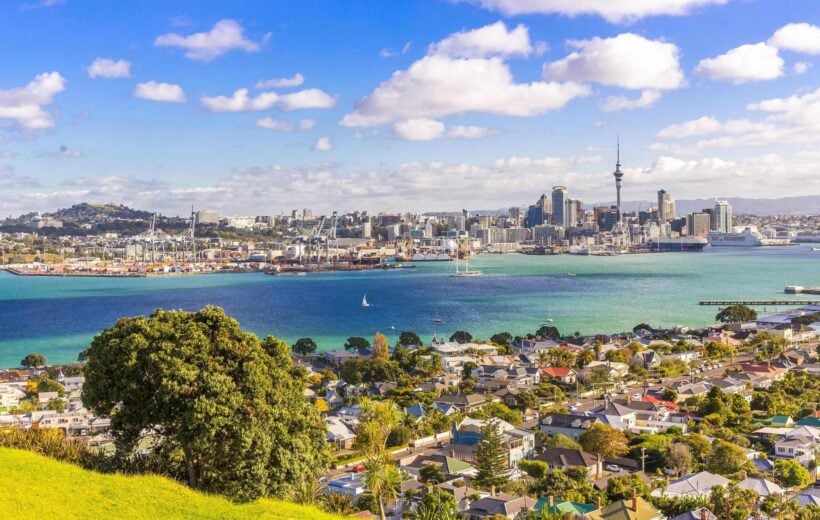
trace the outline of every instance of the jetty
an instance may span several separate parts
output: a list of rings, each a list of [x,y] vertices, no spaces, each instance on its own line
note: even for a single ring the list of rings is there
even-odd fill
[[[805,294],[820,295],[820,287],[807,287],[792,285],[785,287],[784,292],[787,294]]]
[[[699,305],[708,306],[719,306],[723,307],[735,305],[756,306],[791,306],[814,305],[820,305],[820,300],[804,300],[782,299],[773,299],[771,300],[703,300],[699,301]]]

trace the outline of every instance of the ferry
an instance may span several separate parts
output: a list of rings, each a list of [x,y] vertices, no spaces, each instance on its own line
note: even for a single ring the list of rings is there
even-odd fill
[[[688,236],[684,237],[663,237],[650,239],[646,244],[650,251],[660,251],[664,252],[679,251],[695,252],[702,251],[709,243],[706,238],[698,237],[693,237]]]
[[[784,246],[793,244],[790,238],[770,238],[765,236],[754,226],[747,226],[740,231],[736,231],[729,233],[717,231],[713,231],[709,233],[708,238],[709,243],[713,246],[722,247],[748,247],[771,246]]]

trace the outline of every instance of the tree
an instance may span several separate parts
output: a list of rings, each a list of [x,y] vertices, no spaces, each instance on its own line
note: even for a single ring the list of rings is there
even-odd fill
[[[583,349],[576,357],[576,365],[580,368],[584,367],[595,359],[595,353],[590,349]]]
[[[742,448],[724,440],[717,440],[715,444],[714,451],[707,467],[709,471],[725,475],[732,474],[749,467],[751,463],[747,457],[745,452]]]
[[[612,477],[607,482],[606,494],[609,501],[612,502],[629,498],[634,489],[639,496],[648,497],[650,492],[649,487],[644,481],[642,477],[636,474],[629,474],[622,476]]]
[[[666,467],[675,471],[675,475],[678,476],[685,474],[692,466],[693,459],[691,451],[688,445],[681,443],[673,443],[666,456]]]
[[[811,473],[797,461],[793,459],[780,459],[775,462],[774,472],[777,479],[783,486],[790,487],[801,488],[806,486],[812,482]]]
[[[412,516],[413,520],[457,520],[459,516],[457,503],[453,495],[439,488],[435,488],[424,496],[419,506]]]
[[[117,456],[130,457],[145,436],[151,436],[158,450],[172,453],[182,461],[189,485],[205,491],[224,494],[238,500],[251,500],[264,496],[286,496],[300,482],[317,479],[328,463],[325,426],[314,407],[303,394],[305,382],[300,372],[294,370],[288,346],[282,341],[269,336],[262,342],[254,335],[241,330],[239,324],[220,308],[207,307],[197,312],[156,310],[152,315],[120,319],[113,327],[97,335],[87,350],[83,403],[97,415],[110,416]]]
[[[391,462],[388,454],[383,453],[376,456],[368,458],[364,464],[365,470],[364,487],[371,491],[377,500],[380,518],[386,520],[385,505],[393,502],[399,497],[403,478],[397,466]]]
[[[46,357],[41,354],[35,353],[30,353],[24,357],[21,361],[21,366],[24,368],[39,368],[44,366],[46,362]]]
[[[300,338],[292,345],[292,349],[294,353],[304,356],[311,354],[317,350],[317,345],[313,339],[309,338]]]
[[[595,423],[579,437],[579,441],[584,450],[594,454],[599,454],[605,457],[616,457],[624,454],[628,452],[627,441],[626,436],[620,431],[607,424]]]
[[[387,361],[389,354],[389,348],[388,341],[385,335],[381,333],[376,333],[373,338],[372,345],[372,353],[371,355],[372,359],[376,360]]]
[[[438,465],[430,464],[424,464],[419,471],[419,479],[422,483],[429,484],[438,484],[444,482],[446,476],[442,470]]]
[[[520,393],[516,396],[516,400],[517,404],[522,410],[533,409],[537,409],[539,402],[537,396],[532,392],[527,390]]]
[[[553,435],[545,435],[542,441],[542,445],[546,447],[553,447],[573,449],[582,449],[580,444],[572,438],[562,434],[555,434]]]
[[[508,332],[503,332],[492,335],[490,339],[491,342],[500,345],[509,346],[513,340],[513,336]]]
[[[542,325],[536,332],[536,336],[541,336],[539,337],[546,338],[555,339],[560,338],[560,333],[558,329],[554,326]]]
[[[465,331],[460,330],[455,332],[450,336],[449,340],[461,344],[467,343],[471,342],[473,338],[470,333]]]
[[[508,459],[508,455],[502,444],[502,433],[499,421],[493,418],[485,421],[480,430],[481,437],[476,454],[478,473],[475,480],[476,484],[486,489],[493,487],[499,488],[509,482],[510,474]]]
[[[753,490],[749,490],[738,488],[736,484],[730,484],[726,487],[718,486],[713,487],[711,494],[709,508],[720,520],[744,520],[748,519],[759,496]]]
[[[633,333],[636,333],[641,330],[647,330],[651,331],[652,327],[651,326],[643,322],[632,328]]]
[[[662,393],[662,398],[667,401],[676,402],[678,397],[678,393],[675,389],[670,387],[665,387]]]
[[[360,349],[365,349],[370,347],[370,343],[366,338],[362,337],[356,337],[351,336],[347,340],[343,348],[347,351],[356,351]]]
[[[757,312],[753,309],[744,305],[731,305],[722,309],[715,317],[716,320],[724,323],[732,323],[752,321],[757,318]]]
[[[327,493],[320,498],[320,503],[321,507],[324,511],[342,516],[348,516],[354,514],[357,510],[354,504],[354,498],[353,494],[334,492]]]
[[[414,332],[410,331],[403,331],[399,337],[398,344],[404,346],[421,346],[422,342],[421,338]]]

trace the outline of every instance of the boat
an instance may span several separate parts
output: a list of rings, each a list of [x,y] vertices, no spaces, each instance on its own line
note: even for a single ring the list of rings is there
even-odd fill
[[[715,246],[722,247],[726,246],[731,247],[748,247],[771,246],[784,246],[793,244],[791,238],[775,238],[767,237],[758,230],[756,226],[746,226],[742,230],[730,232],[713,231],[708,234],[708,241],[710,245]]]
[[[576,275],[576,273],[568,272],[565,274],[569,277],[575,277]]]
[[[372,306],[368,303],[368,302],[366,298],[366,293],[363,297],[362,304],[361,304],[364,308]]]
[[[456,256],[456,271],[450,276],[461,277],[470,277],[481,276],[483,273],[477,270],[469,270],[468,256],[469,255],[465,254],[464,261],[464,269],[462,270],[459,269],[459,263],[458,256]]]
[[[695,252],[703,250],[709,243],[706,238],[699,237],[688,236],[684,237],[662,237],[650,239],[647,244],[650,251],[669,252],[678,251]]]
[[[820,251],[820,247],[813,247],[810,249],[814,252],[816,252]]]
[[[551,323],[554,321],[552,317],[551,316],[551,308],[552,307],[548,306],[548,316],[545,321],[547,322],[545,323]]]
[[[433,321],[436,323],[443,323],[443,319],[441,318],[435,318]]]

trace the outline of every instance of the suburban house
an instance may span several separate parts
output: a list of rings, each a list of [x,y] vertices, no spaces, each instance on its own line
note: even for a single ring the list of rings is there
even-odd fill
[[[603,422],[600,418],[594,416],[548,413],[543,416],[541,420],[540,427],[541,432],[545,434],[554,435],[561,434],[576,440],[594,424]]]
[[[815,448],[820,444],[820,429],[807,426],[800,426],[788,432],[783,439],[779,440],[775,443],[775,451],[774,456],[782,458],[790,458],[798,460],[802,464],[806,465],[813,460]]]
[[[519,472],[517,467],[520,460],[533,458],[535,447],[535,434],[531,431],[519,429],[504,421],[498,420],[498,427],[502,435],[502,443],[507,453],[508,467],[512,469],[513,478],[517,477]],[[453,429],[453,438],[450,447],[452,457],[472,464],[476,463],[476,454],[478,446],[482,439],[481,429],[487,421],[469,418],[465,418],[458,426]]]
[[[587,377],[597,369],[603,369],[607,371],[610,379],[617,379],[625,377],[629,371],[629,365],[625,363],[606,361],[592,361],[581,370],[579,374],[583,377]]]
[[[516,497],[502,493],[482,498],[472,503],[467,511],[467,517],[471,520],[480,520],[492,517],[502,517],[510,519],[514,519],[524,514],[533,509],[538,500],[525,496],[521,497]]]
[[[665,487],[656,489],[652,491],[652,496],[662,497],[679,498],[690,497],[697,498],[710,496],[713,488],[716,486],[726,487],[730,481],[725,477],[705,471],[697,472],[669,482]]]
[[[442,395],[433,402],[434,405],[450,405],[460,412],[465,413],[471,412],[483,406],[488,403],[487,399],[483,394],[454,394]]]
[[[555,367],[551,366],[540,369],[543,377],[544,378],[566,384],[575,384],[577,377],[577,372],[571,368],[563,367]]]
[[[613,502],[602,508],[589,512],[586,517],[590,520],[665,520],[667,517],[642,498],[635,495],[634,489],[632,498]]]
[[[761,500],[771,496],[782,495],[784,491],[778,484],[762,478],[747,477],[737,484],[740,489],[745,489],[754,491],[759,496]]]
[[[546,463],[550,469],[566,469],[572,467],[579,467],[586,470],[590,478],[594,479],[601,478],[603,470],[603,461],[598,455],[577,449],[554,447],[547,449],[542,453],[535,456],[535,459]]]
[[[327,435],[326,440],[334,445],[334,448],[338,450],[345,450],[352,449],[356,438],[356,434],[354,430],[339,417],[331,416],[333,417],[325,417],[325,422],[327,429]]]

